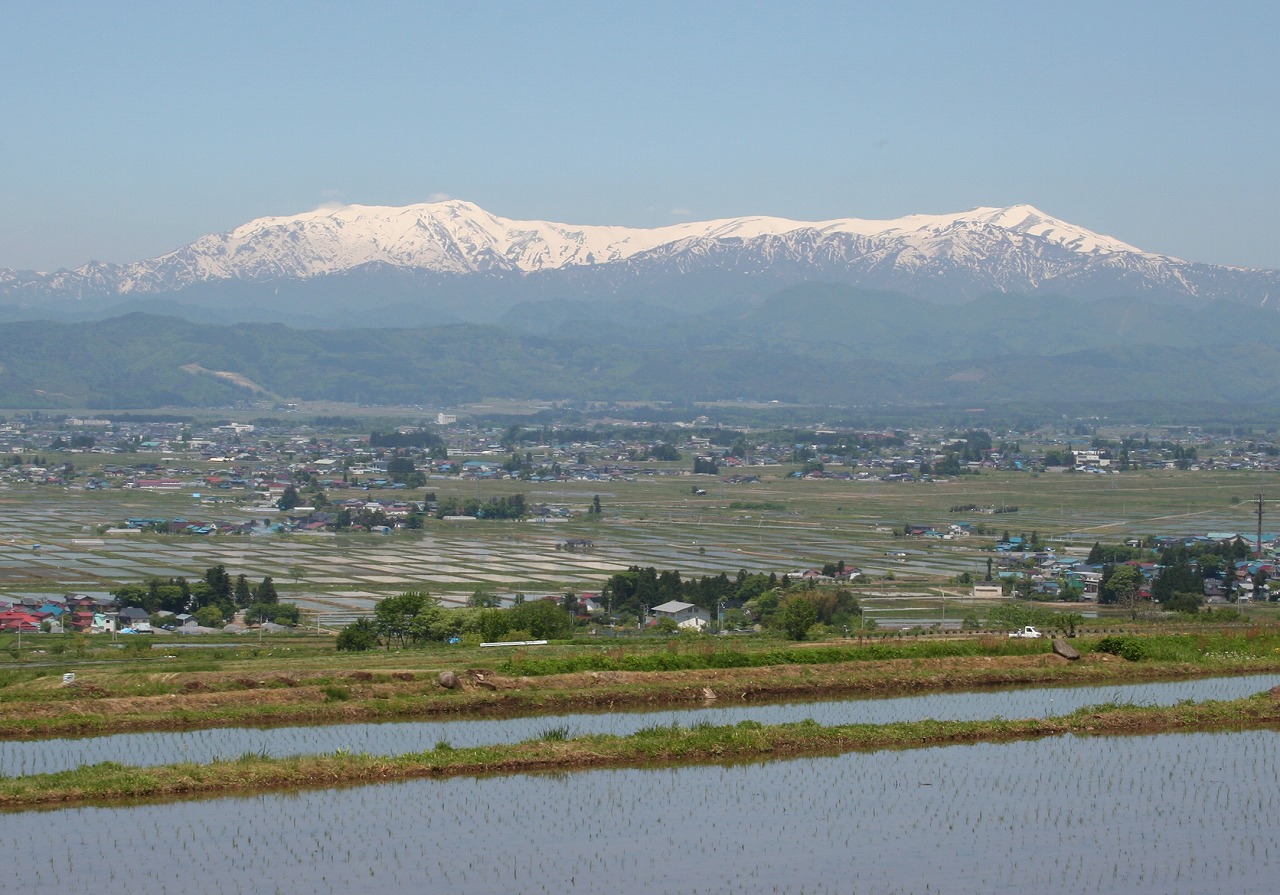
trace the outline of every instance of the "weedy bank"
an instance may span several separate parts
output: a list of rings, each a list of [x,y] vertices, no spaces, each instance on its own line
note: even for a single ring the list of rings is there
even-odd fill
[[[811,721],[770,726],[748,721],[731,726],[653,727],[625,736],[569,737],[562,728],[549,729],[537,739],[518,744],[459,749],[440,742],[431,750],[397,756],[354,755],[343,752],[317,756],[274,759],[250,752],[236,760],[138,769],[108,762],[65,772],[0,780],[0,806],[14,807],[223,794],[284,788],[301,788],[431,777],[448,777],[596,768],[716,763],[981,742],[1002,742],[1055,736],[1148,733],[1195,730],[1242,729],[1280,724],[1280,694],[1268,693],[1237,700],[1151,708],[1109,705],[1090,707],[1059,718],[1010,721],[999,719],[977,722],[924,721],[882,725],[851,725],[824,727]]]
[[[697,704],[710,699],[729,704],[866,695],[889,695],[1033,684],[1160,680],[1183,677],[1256,673],[1280,669],[1280,633],[1265,629],[1188,635],[1126,635],[1073,641],[1083,658],[1073,662],[1053,654],[1048,641],[1019,641],[993,636],[964,639],[886,639],[864,644],[798,646],[768,639],[732,641],[700,639],[601,647],[566,644],[535,649],[461,650],[445,647],[372,654],[213,654],[195,659],[138,659],[114,665],[9,668],[0,672],[0,737],[13,739],[226,726],[334,723],[415,718],[493,717]],[[453,687],[441,685],[441,672],[454,673]],[[62,674],[75,667],[76,682],[65,685]]]

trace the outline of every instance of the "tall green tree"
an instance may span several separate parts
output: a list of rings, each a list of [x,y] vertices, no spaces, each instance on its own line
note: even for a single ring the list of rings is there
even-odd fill
[[[270,604],[278,603],[279,599],[271,576],[264,576],[262,581],[256,589],[254,595],[255,601],[259,603]]]
[[[1136,620],[1138,614],[1139,594],[1143,578],[1137,567],[1130,565],[1120,565],[1114,567],[1109,575],[1104,578],[1100,590],[1100,602],[1114,604],[1129,612],[1132,619]]]
[[[223,565],[219,565],[207,569],[203,580],[190,587],[188,601],[189,611],[210,606],[215,606],[223,618],[230,618],[236,609],[233,594],[233,581]],[[183,579],[177,579],[180,588],[185,586]]]
[[[812,601],[800,594],[790,594],[781,601],[775,620],[789,638],[793,640],[803,640],[809,630],[818,620],[818,610]]]
[[[197,609],[194,614],[197,624],[206,627],[212,628],[221,626],[225,618],[216,605],[209,605]]]
[[[230,601],[233,594],[233,588],[232,579],[223,565],[220,564],[207,569],[204,576],[204,580],[211,590],[214,597],[219,601]]]
[[[298,491],[293,484],[289,484],[285,488],[281,496],[277,502],[277,507],[281,510],[287,512],[302,504]]]
[[[390,650],[392,644],[403,647],[413,641],[415,632],[414,619],[424,608],[435,605],[436,601],[426,591],[410,591],[378,602],[375,607],[373,623],[379,637]]]
[[[243,573],[236,577],[234,588],[234,601],[237,607],[243,608],[248,606],[253,602],[254,596],[247,579]]]
[[[553,600],[532,600],[502,611],[509,617],[507,630],[514,631],[524,630],[530,632],[537,639],[553,639],[568,637],[576,625],[576,620],[570,611]]]
[[[1153,598],[1163,604],[1167,603],[1175,594],[1203,594],[1204,578],[1187,560],[1182,559],[1162,569],[1153,582],[1151,591]]]

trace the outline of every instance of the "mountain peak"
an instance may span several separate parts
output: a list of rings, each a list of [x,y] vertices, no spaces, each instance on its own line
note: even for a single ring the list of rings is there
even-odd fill
[[[620,284],[696,274],[778,284],[822,280],[957,302],[990,292],[1029,294],[1048,292],[1085,297],[1152,295],[1258,301],[1280,290],[1277,271],[1235,271],[1144,252],[1125,242],[1058,219],[1030,204],[977,208],[957,213],[909,215],[891,220],[848,218],[809,222],[766,216],[745,216],[646,228],[570,224],[499,217],[466,200],[451,198],[405,206],[327,205],[299,214],[255,219],[225,233],[211,234],[162,257],[126,265],[87,265],[75,271],[31,275],[0,271],[0,293],[75,296],[173,293],[201,283],[293,281],[386,267],[429,278],[501,275],[516,284],[526,274],[551,275],[560,270],[592,271],[576,277],[606,295]]]
[[[213,249],[221,242],[234,245],[243,258],[257,243],[274,256],[278,250],[315,253],[305,261],[286,265],[294,276],[317,275],[372,262],[455,273],[485,269],[502,269],[524,272],[624,261],[642,253],[693,240],[750,240],[811,231],[823,239],[843,236],[885,241],[916,233],[918,238],[984,226],[1032,237],[1081,253],[1139,253],[1133,246],[1058,220],[1030,205],[980,208],[953,214],[915,214],[892,220],[842,219],[808,222],[765,216],[748,216],[646,228],[577,225],[502,218],[460,198],[397,207],[353,205],[327,206],[294,216],[259,218],[222,235],[212,235],[197,242]],[[274,235],[290,230],[289,242],[279,246]]]
[[[1058,219],[1029,204],[1017,204],[1003,208],[978,208],[964,216],[970,220],[1011,232],[1037,237],[1079,253],[1090,254],[1125,253],[1144,254],[1142,250],[1115,238],[1094,232]]]

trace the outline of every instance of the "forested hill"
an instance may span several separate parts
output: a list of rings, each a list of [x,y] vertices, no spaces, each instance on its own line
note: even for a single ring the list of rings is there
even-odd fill
[[[167,405],[216,405],[256,399],[325,400],[373,404],[453,404],[489,397],[691,401],[744,399],[841,405],[930,402],[965,406],[1011,400],[1248,402],[1271,400],[1280,384],[1280,316],[1236,305],[1174,308],[1130,300],[1105,303],[992,296],[961,307],[946,307],[891,294],[812,285],[786,291],[752,307],[652,324],[549,308],[539,327],[459,325],[397,329],[303,330],[276,324],[212,325],[140,313],[95,322],[61,323],[34,321],[0,324],[0,405],[5,407],[118,409]]]

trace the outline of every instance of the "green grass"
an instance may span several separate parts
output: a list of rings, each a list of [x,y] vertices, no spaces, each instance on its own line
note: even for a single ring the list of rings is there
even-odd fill
[[[638,652],[611,655],[599,653],[545,657],[511,657],[497,667],[503,673],[518,676],[538,676],[589,671],[674,671],[794,665],[822,665],[849,662],[987,655],[996,656],[1027,655],[1048,652],[1048,641],[1029,641],[1000,638],[982,639],[902,641],[888,639],[857,646],[774,647],[758,650],[704,648],[687,651]]]
[[[1119,656],[1132,661],[1181,662],[1194,663],[1221,661],[1233,663],[1254,660],[1274,660],[1280,653],[1280,639],[1275,635],[1253,631],[1239,634],[1215,633],[1183,635],[1161,634],[1115,635],[1104,638],[1093,645],[1093,650]]]
[[[317,724],[341,720],[545,714],[593,705],[602,708],[685,704],[710,685],[726,700],[754,701],[841,695],[933,692],[990,685],[1151,680],[1201,675],[1260,672],[1280,668],[1280,630],[1269,628],[1204,629],[1187,635],[1130,629],[1105,639],[1083,636],[1072,641],[1087,660],[1071,664],[1048,658],[1048,640],[1025,641],[993,636],[959,639],[936,637],[892,637],[801,645],[765,637],[613,640],[525,649],[504,656],[486,650],[436,646],[420,650],[342,654],[322,649],[229,658],[212,671],[189,672],[159,657],[77,667],[76,686],[62,687],[60,667],[0,670],[0,738],[24,738],[256,724]],[[433,682],[440,669],[489,669],[509,682],[502,690],[445,691]],[[546,677],[571,672],[663,672],[584,681]],[[1088,661],[1100,643],[1111,654],[1134,661]],[[107,700],[115,697],[140,697],[133,706]]]
[[[549,742],[560,741],[560,742],[570,740],[570,730],[568,726],[563,725],[548,728],[535,737],[535,741],[544,741]]]
[[[105,763],[64,772],[0,780],[0,806],[15,808],[60,804],[163,798],[407,779],[591,768],[708,763],[979,742],[997,742],[1072,734],[1077,736],[1280,725],[1280,700],[1263,694],[1227,702],[1187,703],[1169,707],[1093,706],[1060,718],[953,722],[925,721],[878,725],[821,726],[811,720],[770,726],[748,721],[729,726],[658,726],[627,736],[594,735],[574,739],[551,736],[518,744],[456,749],[441,743],[431,750],[398,756],[351,755],[346,753],[274,759],[253,751],[227,761],[142,768]]]

